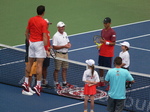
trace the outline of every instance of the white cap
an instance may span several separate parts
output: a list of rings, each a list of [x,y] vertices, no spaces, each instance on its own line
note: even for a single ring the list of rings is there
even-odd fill
[[[51,23],[50,23],[48,19],[44,19],[48,24],[53,24]]]
[[[65,26],[64,22],[61,21],[57,23],[57,27],[61,27]]]
[[[91,66],[95,64],[95,61],[93,59],[90,59],[85,61],[87,64],[87,65]]]
[[[125,42],[119,44],[125,46],[129,48],[130,46],[130,44],[129,43],[125,41]]]

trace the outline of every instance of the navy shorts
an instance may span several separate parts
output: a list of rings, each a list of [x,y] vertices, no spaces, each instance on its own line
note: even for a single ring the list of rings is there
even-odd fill
[[[50,64],[50,58],[45,58],[43,62],[43,67],[48,67]]]
[[[111,68],[112,61],[112,57],[109,57],[99,56],[98,63],[99,66],[102,66]]]

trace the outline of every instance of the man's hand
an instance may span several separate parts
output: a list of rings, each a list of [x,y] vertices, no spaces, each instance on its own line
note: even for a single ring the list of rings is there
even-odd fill
[[[47,57],[50,57],[50,53],[49,50],[46,50]]]
[[[69,43],[65,45],[65,48],[70,48],[71,47],[71,43]]]

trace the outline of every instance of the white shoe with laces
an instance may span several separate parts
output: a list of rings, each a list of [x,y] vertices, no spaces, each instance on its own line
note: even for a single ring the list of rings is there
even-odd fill
[[[33,93],[25,91],[26,90],[22,90],[22,94],[25,95],[32,96],[33,94]]]
[[[29,87],[29,92],[32,92],[30,93],[34,94],[37,93],[30,88],[32,87]]]

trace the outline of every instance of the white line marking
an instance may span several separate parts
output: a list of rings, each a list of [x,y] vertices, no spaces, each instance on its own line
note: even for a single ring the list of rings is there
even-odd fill
[[[126,91],[128,92],[126,93],[130,92],[133,92],[139,90],[145,89],[150,87],[150,85],[146,86],[134,89]]]
[[[73,104],[60,107],[48,110],[42,112],[50,112],[62,109],[74,106],[79,105],[85,103],[83,102],[78,102],[80,103],[75,103]],[[128,92],[126,93],[128,93],[140,90],[145,89],[150,87],[150,85],[149,85],[147,86],[146,86],[134,89],[126,91]]]
[[[48,110],[42,112],[51,112],[57,110],[59,110],[65,108],[74,106],[79,105],[85,103],[83,102],[78,102],[80,103],[75,103],[73,104],[60,107]]]
[[[144,34],[146,35],[142,35],[129,38],[125,39],[118,40],[115,42],[121,42],[122,41],[135,39],[147,36],[150,36],[150,34]],[[95,45],[91,45],[93,46],[84,47],[71,50],[68,51],[71,52],[81,50],[90,48],[95,47],[97,46]],[[150,51],[149,49],[138,48],[136,47],[130,47],[132,48],[141,50],[146,51]],[[115,44],[118,45],[120,44]]]
[[[141,48],[137,47],[130,46],[130,48],[141,50],[150,52],[150,50],[148,49]],[[120,44],[115,44],[118,46],[120,46]]]
[[[146,22],[150,22],[150,20],[143,20],[145,21],[141,21],[127,24],[116,26],[115,26],[111,28],[115,28],[127,26],[131,25],[138,24]],[[78,35],[90,33],[102,30],[103,29],[96,29],[98,30],[94,30],[80,33],[69,35],[68,36],[70,37]],[[26,44],[22,44],[20,45],[16,45],[12,47],[18,47]]]
[[[146,21],[141,21],[127,24],[116,26],[115,26],[111,28],[115,28],[127,26],[131,25],[138,24],[146,22],[150,22],[150,20],[144,20]],[[69,35],[70,36],[74,36],[84,34],[90,33],[102,30],[103,29],[96,29],[98,30],[89,31],[75,34]]]
[[[122,41],[135,39],[143,37],[150,36],[150,34],[147,34],[143,35],[132,37],[124,39],[119,40],[115,41],[118,42]]]
[[[13,64],[23,62],[25,62],[25,60],[18,60],[20,61],[16,61],[3,64],[0,64],[0,66],[3,66]]]

